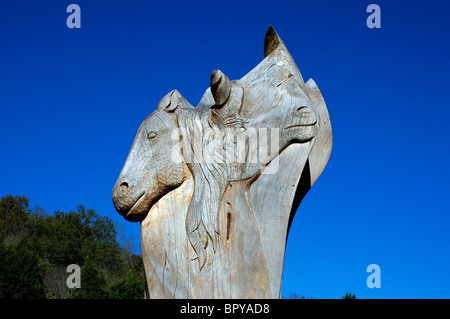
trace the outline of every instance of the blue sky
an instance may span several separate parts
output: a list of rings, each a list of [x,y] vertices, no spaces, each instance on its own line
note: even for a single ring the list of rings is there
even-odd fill
[[[177,89],[195,106],[209,84],[209,75],[213,69],[221,69],[231,79],[239,79],[262,60],[264,35],[269,24],[273,25],[289,49],[305,79],[314,78],[326,100],[333,126],[334,144],[330,161],[321,177],[302,202],[292,225],[287,245],[283,278],[282,296],[292,292],[316,298],[341,298],[348,290],[360,298],[450,298],[450,231],[449,187],[450,87],[450,26],[448,21],[449,1],[234,1],[218,2],[196,1],[60,1],[2,1],[0,6],[0,195],[26,195],[32,204],[45,207],[48,212],[75,210],[80,203],[120,223],[139,247],[139,224],[124,221],[115,211],[111,197],[111,190],[120,172],[140,123],[153,111],[161,98],[172,89]],[[71,2],[81,6],[81,29],[68,29],[66,8]],[[366,266],[374,263],[381,267],[381,289],[366,287]],[[366,8],[372,2],[381,7],[381,29],[368,29]]]

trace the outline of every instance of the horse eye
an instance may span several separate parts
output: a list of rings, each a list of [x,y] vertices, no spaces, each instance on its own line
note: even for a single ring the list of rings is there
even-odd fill
[[[156,138],[158,134],[156,132],[152,131],[150,131],[147,135],[147,139],[151,140]]]

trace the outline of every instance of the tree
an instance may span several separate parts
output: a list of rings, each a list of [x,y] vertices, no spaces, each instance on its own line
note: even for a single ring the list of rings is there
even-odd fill
[[[145,285],[145,280],[144,276],[140,276],[134,272],[130,272],[127,277],[119,279],[112,283],[111,287],[109,289],[109,297],[113,299],[142,299],[144,295]]]
[[[27,249],[25,242],[21,241],[17,247],[9,247],[0,241],[0,298],[25,299],[44,299],[46,290],[44,282],[44,278],[45,270],[40,264],[37,256]]]
[[[74,263],[80,264],[83,262],[85,255],[83,252],[84,245],[91,245],[88,236],[89,230],[83,223],[79,215],[74,212],[65,213],[56,211],[53,216],[43,217],[37,217],[30,220],[28,224],[28,240],[30,245],[34,251],[38,252],[41,257],[56,265],[68,265]],[[87,247],[84,251],[90,251]]]
[[[107,293],[105,289],[106,285],[106,281],[100,269],[94,265],[94,264],[89,258],[81,269],[81,288],[74,288],[74,292],[69,295],[69,298],[78,299],[104,299],[108,297]]]
[[[348,292],[343,296],[342,300],[343,299],[356,299],[356,296],[355,295]]]
[[[24,230],[24,226],[27,221],[29,217],[29,213],[28,209],[29,205],[29,200],[24,196],[16,196],[8,195],[1,198],[0,201],[0,240],[4,240],[6,237],[10,237],[20,235],[23,230]]]
[[[70,273],[67,272],[67,267],[57,266],[49,266],[45,274],[44,282],[46,286],[46,298],[53,299],[67,299],[71,290],[67,285],[67,280]]]
[[[47,213],[44,208],[37,206],[29,210],[29,202],[26,197],[9,195],[0,199],[0,297],[9,298],[132,298],[143,298],[145,282],[142,257],[133,254],[131,245],[123,246],[119,243],[117,228],[109,217],[99,215],[95,210],[79,205],[76,211]],[[81,268],[81,288],[69,289],[66,284],[67,274],[66,269],[69,264],[78,264]]]
[[[311,297],[307,298],[307,297],[303,295],[301,297],[298,293],[294,292],[290,292],[288,297],[285,296],[281,299],[314,299]]]

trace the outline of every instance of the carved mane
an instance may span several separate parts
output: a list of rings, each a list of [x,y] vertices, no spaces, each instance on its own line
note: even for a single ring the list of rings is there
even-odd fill
[[[221,149],[221,145],[217,145],[217,141],[221,141],[215,135],[219,133],[218,129],[209,117],[208,112],[199,113],[194,111],[189,111],[178,114],[178,121],[182,134],[182,148],[183,156],[193,176],[194,186],[194,191],[188,211],[186,219],[186,231],[191,244],[195,251],[200,265],[200,270],[206,262],[206,248],[211,243],[214,249],[215,235],[219,233],[217,216],[221,198],[225,189],[228,180],[227,175],[227,169],[224,160],[220,155]],[[196,158],[199,154],[199,147],[201,152],[207,151],[214,157],[209,161]]]

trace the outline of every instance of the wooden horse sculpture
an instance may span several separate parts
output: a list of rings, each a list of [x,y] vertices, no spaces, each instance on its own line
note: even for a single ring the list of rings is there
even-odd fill
[[[113,190],[113,201],[118,212],[128,220],[141,222],[141,241],[149,298],[279,298],[286,241],[290,223],[302,199],[324,170],[331,153],[332,143],[331,125],[325,102],[315,82],[311,79],[305,83],[292,57],[273,28],[269,27],[265,37],[263,61],[241,79],[232,81],[221,71],[213,71],[210,84],[197,107],[192,107],[176,89],[167,94],[160,102],[157,108],[141,125],[121,173]]]

